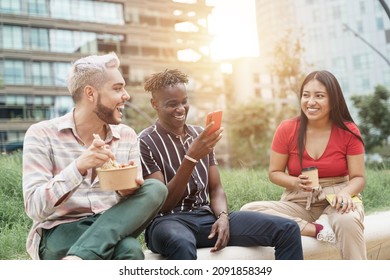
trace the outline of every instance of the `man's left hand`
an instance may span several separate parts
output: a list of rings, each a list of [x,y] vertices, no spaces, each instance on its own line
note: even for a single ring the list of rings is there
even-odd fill
[[[136,179],[137,185],[137,187],[129,189],[118,190],[117,192],[118,192],[120,196],[125,197],[126,197],[135,193],[141,186],[144,182],[144,180],[142,179],[138,178]]]
[[[230,236],[229,225],[229,221],[228,216],[222,215],[221,217],[216,220],[211,229],[211,232],[207,239],[211,239],[214,238],[216,234],[217,236],[217,240],[214,246],[214,247],[211,248],[210,252],[215,252],[221,250],[227,246]]]

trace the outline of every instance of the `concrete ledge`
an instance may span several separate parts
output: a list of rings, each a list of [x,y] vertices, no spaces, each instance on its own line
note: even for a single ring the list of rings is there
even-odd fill
[[[365,235],[367,246],[367,255],[369,260],[390,260],[390,211],[386,212],[375,213],[365,217]],[[198,249],[198,259],[203,260],[253,260],[257,259],[274,260],[274,249],[271,247],[245,247],[231,246],[215,253],[210,253],[210,248],[202,248]],[[337,260],[341,259],[338,249],[333,245],[326,242],[319,241],[314,238],[302,236],[302,241],[304,254],[304,258],[308,260]],[[162,260],[165,258],[160,255],[152,253],[150,250],[145,250],[145,260]]]

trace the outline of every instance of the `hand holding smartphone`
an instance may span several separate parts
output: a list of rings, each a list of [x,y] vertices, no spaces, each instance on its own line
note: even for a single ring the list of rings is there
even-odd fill
[[[209,135],[220,129],[222,121],[222,110],[217,110],[207,114],[206,122],[206,126],[210,124],[213,120],[215,122],[209,131],[208,134]]]

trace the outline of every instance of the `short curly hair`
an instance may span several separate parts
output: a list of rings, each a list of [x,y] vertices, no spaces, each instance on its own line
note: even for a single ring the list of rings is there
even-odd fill
[[[153,74],[145,81],[144,86],[145,91],[153,94],[157,91],[163,88],[170,87],[174,86],[178,84],[187,84],[189,80],[187,75],[179,70],[177,69],[173,69],[169,70],[167,69],[163,71],[158,73]]]

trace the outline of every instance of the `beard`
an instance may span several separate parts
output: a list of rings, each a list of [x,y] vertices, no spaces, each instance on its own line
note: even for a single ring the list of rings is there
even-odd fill
[[[111,124],[116,125],[120,123],[121,122],[117,120],[114,115],[116,108],[112,109],[102,104],[99,96],[97,101],[97,105],[95,109],[94,108],[94,112],[99,119],[108,124]]]

